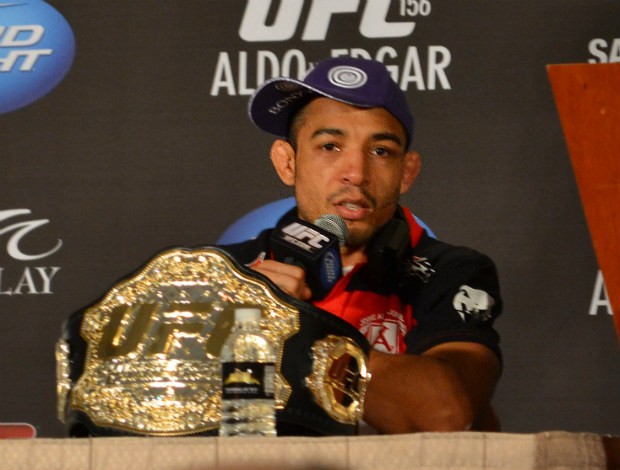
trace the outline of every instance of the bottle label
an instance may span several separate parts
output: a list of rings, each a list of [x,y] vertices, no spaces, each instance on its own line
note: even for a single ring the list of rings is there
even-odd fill
[[[240,362],[224,362],[222,365],[222,399],[274,399],[274,393],[275,363]]]

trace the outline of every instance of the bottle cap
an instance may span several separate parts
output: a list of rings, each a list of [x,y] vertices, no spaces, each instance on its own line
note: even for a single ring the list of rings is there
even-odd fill
[[[242,322],[259,322],[262,316],[260,308],[237,308],[235,311],[235,321]]]

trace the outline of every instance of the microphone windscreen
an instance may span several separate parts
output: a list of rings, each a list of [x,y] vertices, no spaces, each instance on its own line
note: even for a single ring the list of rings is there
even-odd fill
[[[340,246],[344,246],[347,240],[349,234],[348,232],[348,228],[343,218],[338,215],[334,214],[325,214],[317,218],[313,224],[334,235],[338,238],[339,244]]]

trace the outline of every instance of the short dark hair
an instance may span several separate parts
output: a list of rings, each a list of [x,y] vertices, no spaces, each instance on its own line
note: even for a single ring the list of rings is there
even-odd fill
[[[288,123],[287,140],[296,152],[297,148],[297,138],[300,128],[305,120],[306,112],[306,108],[309,103],[314,99],[319,96],[315,95],[303,100],[296,105],[296,109],[291,113]]]

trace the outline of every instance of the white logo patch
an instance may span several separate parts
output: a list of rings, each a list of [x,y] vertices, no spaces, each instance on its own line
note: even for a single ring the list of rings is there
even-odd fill
[[[474,289],[463,284],[459,289],[453,300],[453,306],[459,314],[464,322],[468,321],[481,322],[488,321],[491,317],[491,308],[495,304],[494,300],[486,291]]]
[[[413,256],[413,258],[407,261],[406,266],[407,274],[411,276],[416,276],[421,279],[426,284],[435,273],[435,271],[430,263],[427,258],[421,257]]]
[[[354,89],[362,87],[366,83],[368,78],[366,73],[362,70],[356,67],[348,66],[338,66],[331,69],[328,74],[328,78],[331,83],[342,88]]]
[[[373,349],[392,354],[400,354],[402,351],[401,345],[407,330],[405,322],[405,318],[403,314],[394,310],[389,310],[384,313],[375,313],[367,316],[360,321],[359,331],[368,339]]]

